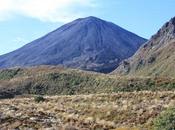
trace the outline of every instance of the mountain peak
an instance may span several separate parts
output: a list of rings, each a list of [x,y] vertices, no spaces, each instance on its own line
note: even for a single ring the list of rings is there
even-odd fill
[[[174,17],[170,20],[171,22],[175,27],[175,17]]]
[[[91,19],[89,20],[96,19],[94,20],[100,19],[94,16],[89,16],[87,17],[83,18],[86,19]]]
[[[19,66],[23,66],[50,65],[61,65],[67,67],[93,71],[106,73],[110,72],[116,68],[121,60],[125,59],[133,55],[135,52],[146,40],[120,27],[116,25],[98,18],[91,16],[85,18],[81,18],[62,26],[56,30],[34,41],[15,51],[5,55],[0,56],[0,68],[3,68]]]
[[[174,17],[170,19],[171,20],[167,22],[161,27],[163,28],[160,28],[156,34],[152,36],[150,40],[148,41],[153,43],[149,44],[152,46],[153,45],[158,44],[160,45],[165,44],[172,40],[173,39],[175,39],[175,17]]]
[[[90,23],[98,23],[107,22],[103,20],[94,16],[89,16],[84,18],[80,18],[78,19],[74,21],[76,21],[87,24]]]
[[[159,30],[164,30],[165,32],[169,32],[173,34],[175,33],[175,17],[171,18],[171,20],[164,24],[164,26]]]
[[[102,20],[101,21],[103,20],[94,16],[87,16],[89,17],[81,18],[83,20],[87,20],[91,21],[96,20],[94,21],[98,20]]]

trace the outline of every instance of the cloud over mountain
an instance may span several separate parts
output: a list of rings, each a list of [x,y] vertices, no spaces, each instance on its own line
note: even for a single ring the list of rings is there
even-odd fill
[[[43,0],[18,0],[0,0],[0,21],[8,19],[15,16],[16,15],[20,15],[33,18],[36,19],[38,19],[42,21],[57,22],[62,22],[64,23],[72,20],[78,17],[82,17],[83,16],[86,14],[84,10],[90,9],[94,8],[96,4],[94,1],[95,0]],[[81,12],[77,9],[80,8],[81,8]]]

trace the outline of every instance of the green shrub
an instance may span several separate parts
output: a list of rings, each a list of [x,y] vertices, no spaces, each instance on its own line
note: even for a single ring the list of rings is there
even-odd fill
[[[36,96],[34,99],[35,102],[39,103],[40,102],[44,102],[45,100],[45,98],[41,96]]]
[[[168,109],[161,114],[159,114],[161,115],[157,117],[154,122],[153,129],[154,130],[175,130],[175,108],[171,108],[169,109]]]
[[[16,69],[9,69],[1,70],[0,73],[0,80],[7,80],[12,78],[16,76],[16,75],[22,70],[18,68]]]

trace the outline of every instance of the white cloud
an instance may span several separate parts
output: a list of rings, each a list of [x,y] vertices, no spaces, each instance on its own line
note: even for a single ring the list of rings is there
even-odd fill
[[[21,15],[25,16],[30,17],[44,21],[57,22],[67,22],[74,19],[78,17],[82,17],[86,14],[81,10],[86,9],[92,10],[90,9],[93,8],[94,8],[96,4],[93,2],[96,0],[0,0],[0,20],[5,20],[13,16],[17,15]]]

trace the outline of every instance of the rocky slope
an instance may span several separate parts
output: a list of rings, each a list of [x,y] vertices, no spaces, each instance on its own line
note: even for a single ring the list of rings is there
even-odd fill
[[[86,18],[78,19],[61,27],[45,36],[34,41],[17,50],[7,54],[0,56],[0,68],[5,68],[19,66],[24,67],[28,66],[45,65],[61,65],[67,67],[76,68],[86,70],[101,72],[105,73],[110,72],[115,69],[122,60],[132,56],[135,52],[146,40],[114,24],[100,19],[95,17],[88,17]]]
[[[175,17],[168,21],[170,22],[165,23],[161,29],[156,33],[158,34],[153,35],[151,39],[136,52],[136,54],[127,60],[123,61],[119,67],[112,73],[115,74],[122,74],[126,75],[127,74],[132,75],[136,75],[151,76],[149,75],[158,76],[175,76]]]

